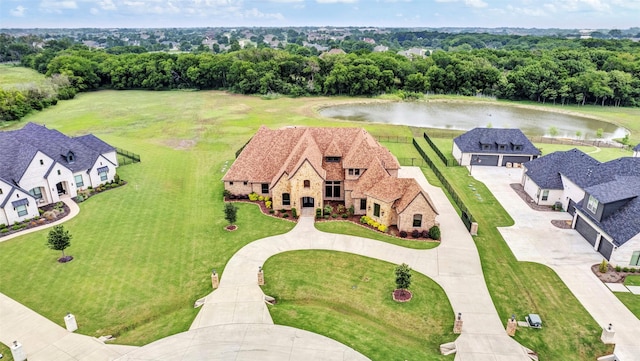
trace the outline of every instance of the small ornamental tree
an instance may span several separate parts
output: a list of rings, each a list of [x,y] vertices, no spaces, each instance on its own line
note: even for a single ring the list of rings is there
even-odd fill
[[[411,268],[407,264],[403,263],[403,264],[397,266],[395,270],[395,274],[396,278],[395,280],[397,288],[400,289],[405,290],[409,288],[411,284]]]
[[[230,203],[225,203],[225,208],[224,210],[225,214],[225,218],[229,223],[231,225],[236,222],[237,218],[237,208],[234,204]]]
[[[70,246],[70,241],[72,237],[70,233],[61,225],[57,225],[49,232],[47,242],[49,248],[56,250],[62,251],[62,256],[61,261],[65,262],[72,259],[68,259],[68,257],[64,255],[64,250]]]

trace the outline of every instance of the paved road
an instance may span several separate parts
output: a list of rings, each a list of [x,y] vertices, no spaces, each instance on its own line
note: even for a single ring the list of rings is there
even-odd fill
[[[612,323],[616,332],[614,340],[616,344],[615,352],[623,361],[640,359],[640,322],[591,271],[590,266],[601,262],[602,258],[575,230],[558,229],[549,222],[553,219],[572,219],[568,213],[556,212],[541,212],[533,210],[511,189],[510,184],[520,182],[522,169],[513,169],[498,167],[473,167],[473,176],[485,184],[515,221],[514,226],[499,228],[500,232],[518,260],[535,262],[547,265],[553,269],[592,316],[603,328]]]

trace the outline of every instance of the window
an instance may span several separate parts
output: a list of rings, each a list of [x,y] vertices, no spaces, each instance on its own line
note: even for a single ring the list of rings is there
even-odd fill
[[[310,188],[310,180],[304,180],[304,188]]]
[[[20,216],[24,216],[28,214],[27,207],[26,205],[19,205],[21,206],[17,206],[15,209],[19,217]]]
[[[69,151],[67,155],[67,161],[70,163],[74,163],[75,161],[75,157],[73,152]]]
[[[262,183],[261,186],[261,190],[262,194],[268,194],[269,190],[269,184],[267,183]]]
[[[77,175],[73,178],[75,179],[76,187],[82,187],[84,186],[83,179],[82,175]]]
[[[490,150],[490,147],[492,147],[488,144],[482,144],[481,147],[482,150]]]
[[[233,183],[232,181],[230,182],[229,183],[230,186],[234,184]]]
[[[380,215],[380,205],[376,203],[374,203],[374,216],[379,217]]]
[[[587,209],[590,211],[595,214],[597,210],[598,206],[598,200],[594,197],[591,195],[590,195],[588,200]]]
[[[288,193],[283,193],[282,196],[282,202],[283,206],[289,206],[290,204],[290,194]]]
[[[348,174],[352,176],[359,176],[360,174],[360,169],[348,169]]]
[[[640,266],[640,251],[634,251],[632,255],[630,265],[633,266]]]
[[[361,199],[360,202],[360,208],[361,210],[365,210],[366,208],[366,199]]]
[[[522,145],[514,145],[514,150],[517,151],[522,151]]]
[[[544,190],[542,194],[542,201],[544,201],[548,200],[549,192],[549,190]]]
[[[41,187],[37,187],[32,189],[28,192],[36,199],[42,199]]]
[[[248,182],[246,180],[245,182],[244,180],[243,185],[246,186]]]
[[[341,182],[339,181],[326,181],[325,184],[325,197],[330,198],[337,198],[341,197]]]
[[[348,169],[348,174],[350,175],[354,175],[354,169]]]
[[[342,157],[327,157],[325,158],[326,162],[332,162],[336,163],[340,162],[341,158]]]
[[[501,150],[506,150],[506,145],[504,145],[500,144],[502,145],[498,145],[498,149]]]
[[[104,172],[100,172],[99,174],[101,182],[102,181],[106,181],[107,179],[107,173],[105,170]]]
[[[39,160],[40,165],[44,165],[44,163],[42,159]]]
[[[421,227],[422,225],[422,215],[420,214],[415,214],[413,217],[413,227]]]
[[[57,170],[57,174],[60,175],[61,175],[61,170]]]

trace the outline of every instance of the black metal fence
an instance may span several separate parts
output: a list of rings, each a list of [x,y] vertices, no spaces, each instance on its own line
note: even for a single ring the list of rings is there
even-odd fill
[[[247,145],[251,140],[253,138],[250,138],[241,148],[237,150],[235,154],[235,155],[236,160],[242,151]]]
[[[414,139],[413,144],[417,151],[423,158],[426,163],[440,181],[455,203],[461,211],[462,215],[466,215],[467,219],[465,221],[469,222],[469,228],[471,222],[474,222],[474,218],[469,210],[455,190],[434,163]]]
[[[423,132],[423,136],[426,141],[431,147],[438,156],[447,167],[451,166],[455,166],[458,165],[456,161],[456,160],[446,157],[438,148],[427,134],[426,132]]]
[[[141,160],[140,155],[130,152],[120,148],[116,148],[116,151],[119,165],[124,165],[141,162]]]
[[[427,163],[421,158],[398,158],[398,162],[399,162],[401,166],[411,166],[426,167]]]
[[[413,139],[412,137],[398,136],[378,135],[374,135],[373,137],[379,142],[400,143],[411,143]]]

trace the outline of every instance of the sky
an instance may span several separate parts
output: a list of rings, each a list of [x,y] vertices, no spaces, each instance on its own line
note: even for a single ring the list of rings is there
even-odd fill
[[[271,27],[300,26],[450,27],[486,27],[563,28],[592,29],[624,29],[640,26],[640,0],[393,0],[0,0],[0,28],[78,28],[83,27],[102,28],[125,27],[238,27],[242,26]]]

